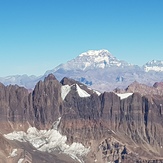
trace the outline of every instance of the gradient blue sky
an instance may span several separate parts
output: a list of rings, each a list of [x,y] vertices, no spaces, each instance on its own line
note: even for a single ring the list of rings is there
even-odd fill
[[[131,63],[141,65],[154,59],[159,60],[163,60],[163,0],[0,0],[0,76],[17,75],[15,74],[42,75],[47,70],[52,69],[58,65],[74,58],[81,53],[91,49],[108,49],[117,59],[125,60]]]

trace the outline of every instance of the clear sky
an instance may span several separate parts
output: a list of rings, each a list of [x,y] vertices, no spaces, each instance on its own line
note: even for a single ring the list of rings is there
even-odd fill
[[[47,70],[52,69],[58,65],[74,58],[81,53],[88,50],[107,49],[118,59],[125,60],[131,63],[141,65],[154,59],[159,60],[163,60],[163,0],[0,0],[0,76],[17,75],[15,74],[42,75]]]

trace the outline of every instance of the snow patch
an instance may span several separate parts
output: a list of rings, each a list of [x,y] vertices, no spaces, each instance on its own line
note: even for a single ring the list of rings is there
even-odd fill
[[[99,91],[93,90],[99,97],[101,94]]]
[[[121,94],[115,94],[119,96],[121,100],[127,98],[133,94],[134,93],[125,93]]]
[[[109,63],[109,59],[108,56],[104,56],[104,57],[99,56],[95,58],[94,61],[98,63],[99,62],[103,62],[106,61],[104,62]]]
[[[61,95],[63,101],[65,98],[71,90],[71,86],[67,85],[65,85],[61,87]]]
[[[18,160],[18,163],[22,163],[24,159],[22,158]]]
[[[12,131],[14,132],[4,135],[7,139],[11,140],[17,140],[21,142],[25,142],[26,140],[24,138],[24,134],[26,134],[22,131]],[[16,138],[17,139],[15,139],[15,138]]]
[[[17,152],[16,154],[17,150],[18,149],[13,149],[12,154],[11,152],[9,157],[13,157],[17,156]]]
[[[89,95],[85,90],[81,89],[76,83],[76,88],[79,96],[82,97],[90,97],[90,93]]]
[[[153,71],[162,72],[163,71],[163,67],[155,66],[150,67],[146,66],[145,65],[144,69],[147,73],[149,71]]]
[[[65,98],[71,90],[71,87],[75,85],[74,84],[70,86],[69,85],[65,85],[61,87],[61,96],[64,101]],[[84,90],[79,87],[78,84],[75,84],[77,92],[80,97],[88,97],[91,95],[89,94]]]
[[[26,133],[22,131],[15,131],[12,133],[11,133],[4,135],[7,139],[12,140],[17,140],[23,142],[28,142],[30,143],[38,150],[47,152],[58,151],[66,154],[82,163],[83,162],[82,157],[82,156],[86,155],[89,151],[89,148],[84,147],[82,144],[78,143],[74,143],[70,145],[66,144],[67,140],[67,137],[63,135],[61,135],[57,129],[60,122],[61,118],[59,118],[58,121],[55,122],[52,129],[48,130],[39,130],[34,127],[29,127],[29,128]]]
[[[90,91],[91,90],[99,96],[102,94],[98,91],[96,90],[91,89],[93,88],[87,87]]]
[[[84,65],[83,71],[84,70],[88,67],[92,65],[91,64],[90,62],[85,62]]]
[[[58,120],[53,123],[53,129],[57,130],[58,128],[59,123],[60,125],[61,117],[58,118],[58,119]]]

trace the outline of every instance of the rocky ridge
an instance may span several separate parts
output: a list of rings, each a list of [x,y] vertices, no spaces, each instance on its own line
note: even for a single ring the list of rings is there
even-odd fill
[[[68,78],[64,78],[60,83],[51,73],[45,80],[37,83],[34,90],[30,92],[25,88],[17,86],[8,86],[0,85],[0,122],[3,127],[1,130],[2,135],[15,131],[22,131],[27,132],[28,127],[34,127],[38,129],[47,130],[51,129],[55,122],[61,117],[56,129],[61,134],[67,136],[67,144],[71,145],[73,142],[81,143],[85,148],[90,149],[89,154],[81,156],[86,163],[92,163],[94,162],[103,163],[111,161],[124,161],[129,162],[133,157],[135,161],[144,162],[148,162],[151,160],[161,160],[163,157],[163,141],[162,137],[163,131],[163,112],[162,108],[163,102],[162,97],[163,95],[156,92],[156,96],[152,96],[146,94],[138,93],[133,89],[132,94],[126,98],[121,99],[115,92],[106,92],[99,94],[80,83]],[[160,88],[162,90],[161,84],[156,84],[154,89]],[[128,92],[132,90],[128,88]],[[62,96],[64,93],[64,99]],[[53,150],[57,150],[55,147]]]
[[[114,92],[119,93],[123,93],[132,92],[132,93],[136,92],[142,95],[143,96],[163,96],[163,82],[157,82],[153,84],[155,85],[151,86],[148,86],[144,84],[139,83],[135,81],[136,82],[131,83],[127,88],[123,90],[124,89],[115,89]]]

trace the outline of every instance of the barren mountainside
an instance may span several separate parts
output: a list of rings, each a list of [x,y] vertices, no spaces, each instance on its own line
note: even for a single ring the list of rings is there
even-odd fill
[[[34,163],[41,162],[79,162],[91,163],[122,162],[154,162],[163,160],[163,141],[162,137],[163,133],[163,95],[155,93],[153,95],[138,93],[134,89],[129,93],[130,89],[122,94],[111,92],[100,93],[96,91],[92,90],[81,83],[72,79],[64,78],[59,82],[51,73],[43,81],[39,81],[31,93],[25,88],[14,85],[5,86],[0,83],[0,135],[0,159],[5,163],[11,162],[15,163],[24,158],[29,159]],[[162,89],[161,84],[157,83],[152,89]],[[26,151],[26,157],[20,157],[24,154],[23,151]]]

